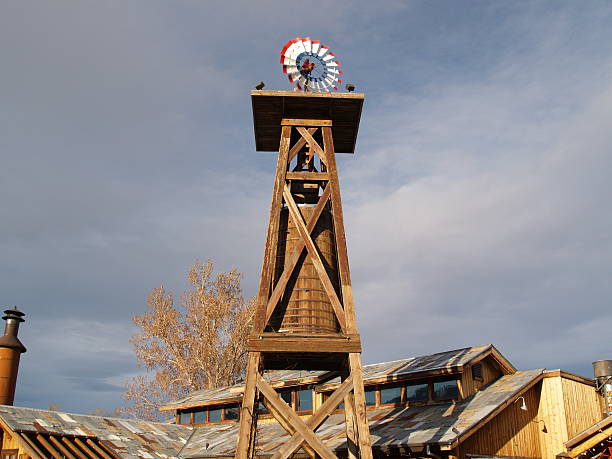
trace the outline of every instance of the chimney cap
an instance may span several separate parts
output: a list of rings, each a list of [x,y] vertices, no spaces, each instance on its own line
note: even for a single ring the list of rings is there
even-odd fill
[[[26,315],[22,311],[18,310],[16,306],[12,308],[14,309],[8,309],[4,311],[5,316],[2,317],[3,320],[11,319],[18,320],[19,322],[23,322],[26,321],[22,318]]]

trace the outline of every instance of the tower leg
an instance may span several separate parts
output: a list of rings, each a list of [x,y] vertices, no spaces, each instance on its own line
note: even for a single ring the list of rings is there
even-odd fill
[[[366,411],[365,396],[361,361],[359,353],[349,353],[349,367],[354,380],[354,388],[355,416],[357,428],[359,450],[361,459],[372,459],[372,448],[367,415]]]
[[[235,459],[250,459],[252,452],[254,448],[256,423],[254,421],[257,399],[257,392],[256,383],[260,365],[261,353],[257,352],[249,352],[244,393],[241,409],[241,413],[237,447]]]
[[[354,397],[352,393],[348,393],[344,399],[345,422],[346,430],[348,459],[358,459],[359,455],[358,450],[359,446],[358,439],[358,435],[355,417]],[[349,375],[345,374],[342,377],[343,382]]]

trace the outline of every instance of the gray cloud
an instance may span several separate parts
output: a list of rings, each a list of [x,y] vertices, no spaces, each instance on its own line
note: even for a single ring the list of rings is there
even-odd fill
[[[0,5],[0,161],[0,288],[4,305],[19,304],[28,314],[21,336],[29,350],[23,360],[17,403],[42,408],[54,402],[74,411],[117,407],[122,382],[137,372],[129,343],[132,315],[142,312],[148,290],[162,283],[178,293],[185,287],[184,275],[195,258],[212,257],[222,270],[235,266],[245,272],[245,294],[256,293],[275,161],[274,155],[254,152],[248,91],[260,79],[272,89],[287,89],[278,68],[277,53],[284,41],[297,35],[312,35],[332,45],[344,65],[346,78],[368,93],[356,156],[340,160],[351,264],[366,359],[372,362],[492,341],[520,367],[556,366],[588,372],[588,359],[607,358],[605,344],[597,338],[612,322],[608,309],[611,235],[606,171],[610,170],[610,5],[601,1],[582,9],[569,2],[513,4],[434,2],[337,3],[321,12],[295,4],[268,2],[53,2],[8,1]]]

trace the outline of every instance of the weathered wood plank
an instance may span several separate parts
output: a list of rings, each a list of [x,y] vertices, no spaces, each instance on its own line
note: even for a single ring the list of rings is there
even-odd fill
[[[292,437],[296,432],[292,425],[286,421],[282,415],[278,412],[273,404],[269,400],[264,397],[263,403],[271,414],[276,420],[285,430]],[[309,445],[305,442],[302,442],[301,445],[304,449],[312,458],[316,458],[316,453],[314,449]]]
[[[327,164],[326,154],[325,152],[318,143],[313,137],[308,130],[302,127],[296,127],[297,130],[303,138],[305,138],[308,144],[315,152],[324,163]],[[329,130],[332,128],[324,127],[323,130]]]
[[[99,455],[105,459],[114,459],[113,457],[108,454],[101,448],[95,442],[88,438],[86,441],[89,446]]]
[[[310,256],[312,263],[320,278],[326,293],[328,296],[337,319],[342,331],[346,334],[346,322],[343,307],[339,299],[314,243],[303,221],[302,217],[292,196],[287,186],[285,185],[283,196],[293,220],[300,235],[304,242]]]
[[[84,443],[80,438],[76,437],[74,441],[85,453],[88,457],[93,458],[97,458],[98,456],[95,452]]]
[[[342,384],[321,406],[311,417],[306,420],[305,424],[309,429],[316,430],[327,418],[330,415],[352,388],[353,380],[349,376]],[[288,441],[273,455],[271,459],[287,459],[302,443],[304,438],[297,430]]]
[[[305,138],[304,137],[300,137],[291,148],[289,152],[288,163],[290,163],[294,157],[306,144],[307,143]],[[318,128],[310,128],[309,127],[308,132],[312,135],[316,132]]]
[[[43,446],[51,455],[52,456],[57,459],[62,459],[62,454],[55,449],[44,437],[44,436],[39,434],[35,436],[39,443],[43,445]]]
[[[76,457],[63,445],[61,443],[58,439],[53,436],[50,436],[49,438],[52,444],[62,453],[64,457],[66,457],[70,459],[76,459]]]
[[[304,352],[327,353],[342,353],[361,352],[361,344],[359,335],[346,335],[336,338],[329,338],[313,335],[306,337],[298,337],[275,334],[271,336],[263,336],[253,337],[248,340],[248,347],[250,351],[269,352]]]
[[[307,127],[312,126],[319,127],[323,126],[330,127],[332,126],[332,120],[312,119],[290,119],[284,118],[280,121],[282,126],[300,126]]]
[[[257,388],[277,410],[279,415],[292,425],[292,426],[316,452],[323,459],[337,459],[337,457],[315,434],[296,413],[283,402],[271,386],[260,377],[257,380]]]
[[[66,437],[61,437],[62,442],[76,455],[81,459],[88,459],[88,457],[79,449]]]
[[[353,333],[357,333],[354,304],[348,259],[345,230],[344,227],[342,206],[339,187],[339,182],[331,128],[322,128],[323,138],[325,153],[328,158],[328,162],[326,162],[330,176],[329,187],[331,187],[331,202],[337,253],[341,287],[347,324],[347,332]]]
[[[256,398],[256,384],[259,371],[261,356],[260,352],[249,352],[247,367],[245,386],[245,390],[241,407],[239,431],[235,459],[248,459],[251,442],[251,435],[253,428]]]
[[[263,331],[265,324],[263,320],[266,314],[266,306],[269,299],[276,259],[278,231],[280,222],[280,213],[282,201],[283,188],[285,185],[285,176],[287,172],[288,154],[292,127],[288,126],[283,126],[277,163],[277,167],[274,185],[267,236],[257,301],[257,311],[253,320],[253,332],[259,332]]]
[[[353,377],[354,385],[354,389],[355,415],[358,434],[358,440],[361,459],[373,459],[369,425],[366,410],[365,397],[361,361],[359,353],[351,353],[349,356],[349,362],[350,372]]]
[[[329,174],[325,172],[309,172],[299,171],[297,172],[287,172],[286,177],[287,180],[292,180],[313,181],[329,181]]]

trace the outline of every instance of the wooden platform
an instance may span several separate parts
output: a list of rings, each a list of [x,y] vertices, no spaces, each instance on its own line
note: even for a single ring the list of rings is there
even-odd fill
[[[333,124],[332,131],[336,153],[354,153],[356,141],[364,98],[364,93],[320,93],[289,91],[261,91],[253,90],[251,95],[256,146],[256,151],[279,151],[279,140],[281,136],[281,119],[288,118],[331,120]]]

